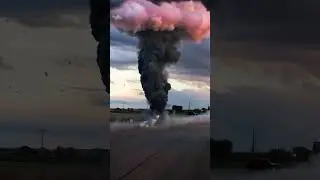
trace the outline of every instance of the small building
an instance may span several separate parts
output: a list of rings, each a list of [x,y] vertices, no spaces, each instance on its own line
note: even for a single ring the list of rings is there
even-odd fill
[[[182,111],[183,110],[183,106],[173,105],[172,106],[172,110],[175,111]]]

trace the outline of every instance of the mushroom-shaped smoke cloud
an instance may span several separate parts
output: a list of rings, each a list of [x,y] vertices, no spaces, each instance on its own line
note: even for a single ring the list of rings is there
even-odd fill
[[[210,36],[210,13],[200,1],[167,1],[127,0],[113,2],[114,8],[111,9],[110,20],[113,26],[133,36],[138,37],[139,41],[138,69],[141,76],[141,84],[152,111],[160,114],[164,112],[168,99],[168,91],[172,88],[168,81],[168,76],[165,70],[167,66],[178,61],[180,57],[180,53],[177,47],[181,39],[190,40],[197,42]]]

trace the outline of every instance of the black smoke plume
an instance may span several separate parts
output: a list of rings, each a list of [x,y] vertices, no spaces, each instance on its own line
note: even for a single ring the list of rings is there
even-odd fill
[[[165,109],[168,99],[168,93],[172,86],[168,82],[168,75],[166,69],[169,65],[178,62],[181,53],[179,52],[178,47],[180,40],[181,34],[178,30],[172,31],[158,31],[148,30],[146,31],[142,31],[138,33],[139,44],[138,65],[138,69],[141,76],[140,78],[141,84],[145,94],[145,96],[148,101],[150,105],[150,109],[159,113],[162,113]]]

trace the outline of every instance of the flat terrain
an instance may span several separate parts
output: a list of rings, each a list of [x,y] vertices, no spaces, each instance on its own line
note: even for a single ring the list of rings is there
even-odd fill
[[[0,179],[7,180],[90,180],[108,180],[108,172],[105,170],[109,168],[105,166],[69,165],[61,165],[34,163],[28,163],[6,162],[0,162]]]
[[[285,180],[283,179],[292,180],[304,180],[302,179],[311,180],[319,180],[320,178],[320,157],[314,157],[311,162],[305,163],[292,168],[273,171],[272,170],[268,171],[253,172],[249,172],[245,170],[228,170],[220,169],[212,171],[212,174],[211,179],[214,180],[236,180],[234,179],[241,180]]]
[[[209,123],[193,123],[195,124],[183,125],[174,127],[166,128],[136,129],[130,129],[112,132],[111,141],[111,180],[123,179],[128,180],[164,180],[175,180],[180,179],[187,180],[210,179],[209,156],[209,130],[210,132]]]
[[[111,112],[110,115],[110,122],[115,122],[115,121],[119,122],[124,121],[128,122],[131,119],[136,122],[140,122],[143,121],[143,111],[139,112]],[[175,117],[188,117],[188,115],[182,114],[175,114]]]

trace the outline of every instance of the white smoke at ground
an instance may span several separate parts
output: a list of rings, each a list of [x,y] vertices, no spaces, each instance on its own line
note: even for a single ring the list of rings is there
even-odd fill
[[[111,131],[120,130],[126,129],[130,129],[135,127],[139,124],[138,123],[132,122],[112,122],[111,121],[110,126]]]
[[[198,115],[189,116],[177,115],[169,115],[169,116],[164,125],[160,126],[159,127],[165,127],[168,128],[175,126],[179,126],[191,124],[205,123],[209,123],[210,121],[210,113],[208,112],[209,113]],[[135,122],[132,120],[133,121],[125,122],[112,122],[110,125],[111,132],[112,131],[123,130],[127,129],[138,128],[149,128],[146,122]],[[158,126],[154,126],[150,128],[158,128],[158,127]]]
[[[191,116],[182,117],[176,116],[170,117],[172,118],[171,121],[173,125],[182,125],[186,124],[201,123],[210,122],[210,113],[208,113],[204,114]],[[170,120],[167,121],[170,122]]]

